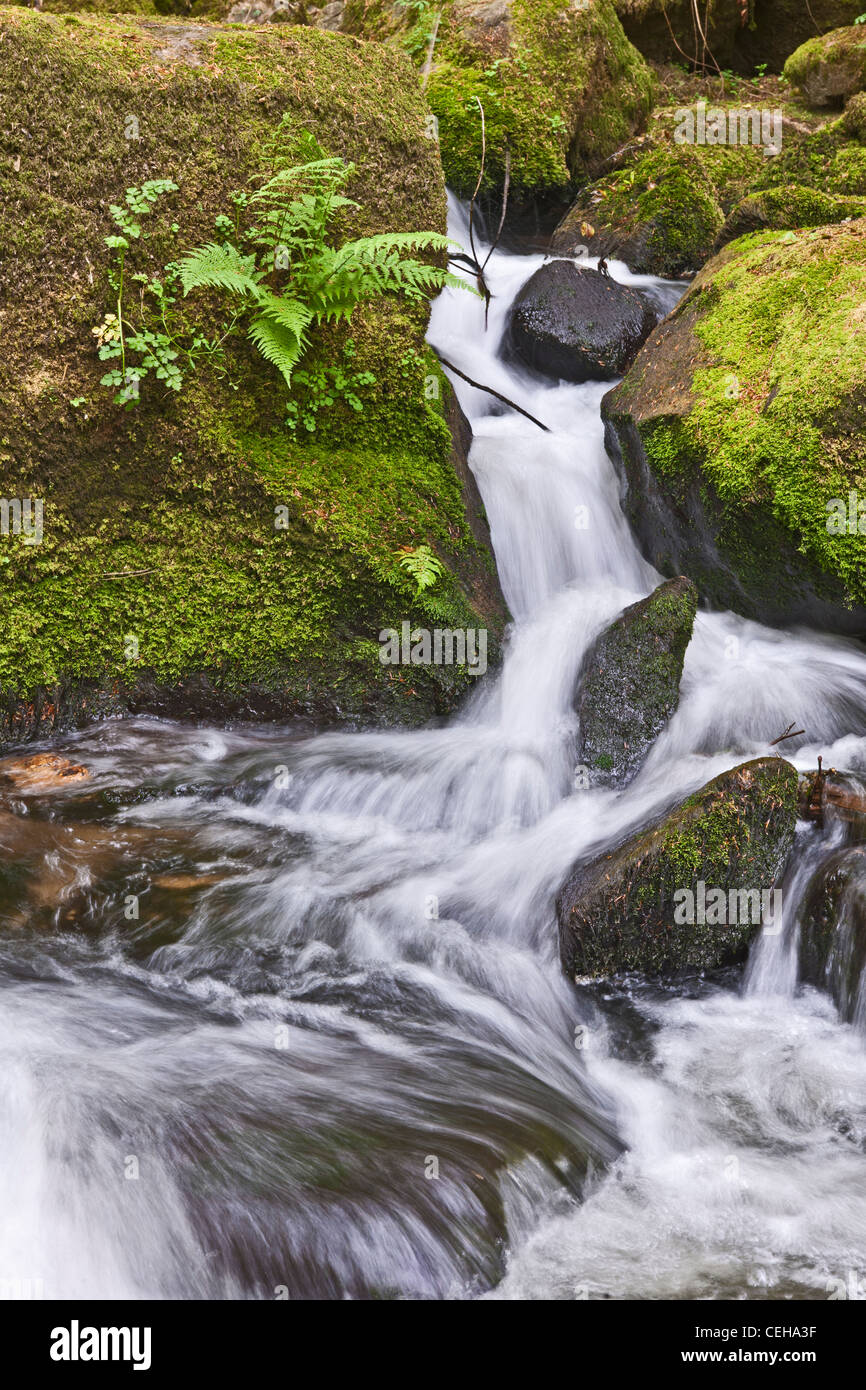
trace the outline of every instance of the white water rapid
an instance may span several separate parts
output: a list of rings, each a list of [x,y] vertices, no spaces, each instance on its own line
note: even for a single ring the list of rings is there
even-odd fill
[[[866,771],[866,654],[855,644],[810,633],[784,634],[727,614],[699,613],[686,657],[680,708],[627,791],[575,790],[574,683],[586,645],[614,615],[660,582],[633,545],[604,443],[598,405],[609,384],[542,384],[497,357],[510,302],[542,257],[495,253],[487,270],[494,297],[486,332],[481,300],[452,289],[435,303],[429,336],[446,357],[550,425],[549,435],[458,379],[456,389],[475,432],[471,462],[488,512],[501,582],[515,621],[501,674],[489,676],[449,726],[416,732],[330,733],[313,737],[274,727],[221,733],[143,719],[108,723],[56,742],[93,771],[86,789],[60,793],[32,844],[46,871],[89,902],[100,931],[69,931],[60,905],[50,932],[0,935],[0,1280],[39,1281],[46,1297],[273,1297],[279,1287],[296,1297],[506,1298],[826,1298],[836,1282],[850,1291],[866,1277],[866,1046],[825,995],[796,983],[796,867],[788,890],[784,931],[756,942],[748,969],[664,986],[634,978],[575,989],[561,974],[553,900],[573,861],[614,842],[726,768],[758,754],[793,720],[807,731],[789,758]],[[612,264],[612,273],[671,309],[680,289]],[[815,830],[801,830],[801,865],[829,850]],[[123,920],[127,894],[142,894],[140,919]],[[466,244],[462,211],[452,203],[453,235]]]

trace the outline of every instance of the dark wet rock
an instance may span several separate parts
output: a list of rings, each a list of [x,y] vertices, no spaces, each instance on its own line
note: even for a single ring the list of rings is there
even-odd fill
[[[590,863],[577,866],[564,885],[557,902],[561,959],[566,973],[578,977],[606,976],[629,969],[653,974],[681,968],[711,969],[740,958],[761,923],[761,911],[773,904],[769,895],[780,876],[792,844],[797,815],[797,771],[783,759],[768,757],[747,762],[715,778],[651,828],[639,832],[617,848]]]
[[[650,748],[677,708],[684,656],[691,635],[697,607],[697,591],[689,579],[681,577],[663,583],[649,597],[629,607],[599,636],[588,654],[581,681],[578,711],[580,722],[580,763],[586,766],[591,783],[621,787],[635,776]]]
[[[511,346],[520,359],[531,368],[551,377],[577,382],[610,379],[623,372],[656,323],[655,311],[637,292],[590,268],[581,269],[568,260],[552,260],[538,269],[515,298],[510,321]]]
[[[866,964],[866,845],[858,844],[839,850],[824,863],[811,881],[805,895],[801,918],[800,945],[800,975],[803,980],[829,991],[845,1021],[866,1021],[866,998],[861,1004],[861,982]]]

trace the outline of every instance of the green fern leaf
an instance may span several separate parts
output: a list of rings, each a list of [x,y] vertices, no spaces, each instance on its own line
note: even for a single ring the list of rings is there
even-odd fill
[[[185,295],[197,287],[220,288],[234,295],[258,297],[260,275],[256,270],[256,260],[254,255],[243,256],[236,247],[228,243],[223,244],[209,243],[190,253],[179,262],[179,272]]]

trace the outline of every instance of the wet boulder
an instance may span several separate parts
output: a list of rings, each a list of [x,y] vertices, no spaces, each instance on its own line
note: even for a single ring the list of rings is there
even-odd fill
[[[515,298],[510,320],[510,345],[517,357],[528,367],[551,377],[576,382],[611,379],[623,373],[656,322],[655,312],[640,294],[594,269],[577,267],[572,261],[559,259],[547,262],[534,273]]]
[[[584,664],[577,707],[580,721],[579,758],[592,784],[623,786],[635,776],[652,745],[677,708],[685,651],[691,636],[697,605],[697,591],[689,579],[680,576],[661,585],[647,598],[627,608],[595,641]]]
[[[861,984],[866,968],[866,845],[854,844],[837,851],[822,865],[810,882],[805,894],[801,918],[799,972],[803,980],[829,992],[845,1021],[866,1022],[866,996],[862,996]]]
[[[598,977],[632,969],[651,974],[683,968],[710,969],[739,959],[763,921],[774,919],[780,906],[774,891],[791,848],[797,816],[797,772],[781,758],[767,757],[747,762],[718,776],[655,824],[594,861],[576,866],[564,884],[557,901],[561,961],[568,976]]]

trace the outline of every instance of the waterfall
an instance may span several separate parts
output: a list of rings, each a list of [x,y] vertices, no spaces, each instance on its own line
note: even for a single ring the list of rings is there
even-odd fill
[[[866,1059],[860,1034],[841,1020],[826,993],[797,985],[797,902],[831,840],[801,826],[780,932],[757,940],[745,980],[734,970],[682,983],[627,978],[574,988],[559,969],[554,897],[572,863],[612,845],[727,768],[758,754],[795,718],[807,733],[791,760],[866,769],[866,656],[855,643],[807,632],[781,633],[727,613],[699,612],[684,666],[681,706],[627,790],[576,789],[575,681],[589,643],[622,608],[649,593],[661,579],[638,553],[622,514],[598,408],[607,385],[542,382],[500,355],[510,302],[543,258],[495,251],[487,270],[492,296],[488,326],[481,299],[451,288],[435,303],[428,337],[451,362],[543,420],[549,434],[458,378],[454,385],[474,432],[471,463],[487,511],[503,589],[514,619],[501,672],[490,674],[448,726],[412,732],[332,732],[310,737],[289,729],[197,730],[145,718],[104,724],[56,742],[93,772],[86,791],[69,791],[27,843],[64,888],[67,910],[82,902],[100,931],[71,931],[62,911],[48,933],[0,937],[0,1279],[41,1279],[47,1297],[367,1297],[826,1297],[827,1280],[866,1273]],[[681,289],[611,263],[611,273],[671,309]],[[465,213],[451,201],[452,232],[466,244]],[[128,894],[140,894],[140,917],[124,919]],[[9,816],[0,825],[7,853],[17,831]]]

